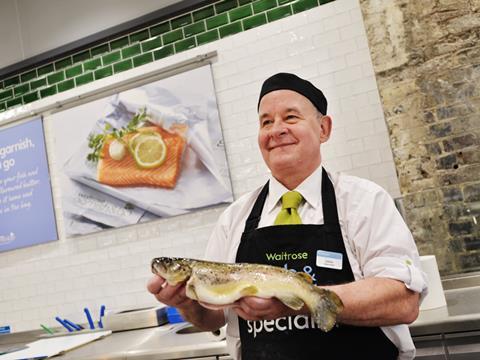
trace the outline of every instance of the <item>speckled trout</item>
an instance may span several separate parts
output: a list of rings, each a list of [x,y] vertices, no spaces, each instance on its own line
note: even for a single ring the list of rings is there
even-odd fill
[[[267,265],[240,263],[233,264],[216,262],[209,262],[192,259],[160,257],[152,260],[152,272],[164,278],[172,286],[186,281],[186,294],[189,298],[212,305],[228,305],[245,296],[255,296],[263,298],[275,297],[291,309],[300,310],[305,304],[310,311],[313,319],[322,331],[329,331],[335,324],[337,314],[341,312],[343,308],[342,300],[332,291],[318,287],[312,284],[311,277],[304,273],[297,273],[283,268]]]

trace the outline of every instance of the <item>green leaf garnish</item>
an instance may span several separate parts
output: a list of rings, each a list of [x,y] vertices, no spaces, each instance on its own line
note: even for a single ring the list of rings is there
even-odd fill
[[[92,150],[87,156],[87,160],[96,163],[101,157],[101,152],[106,141],[108,137],[112,137],[124,143],[123,137],[126,135],[137,131],[139,127],[143,126],[144,123],[150,119],[146,111],[145,107],[135,114],[126,126],[124,126],[119,129],[112,127],[109,123],[105,124],[104,128],[102,133],[91,133],[88,137],[88,147]]]

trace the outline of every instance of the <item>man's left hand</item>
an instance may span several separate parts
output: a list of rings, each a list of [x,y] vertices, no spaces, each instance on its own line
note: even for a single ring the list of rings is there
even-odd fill
[[[301,314],[308,314],[308,309],[304,306],[300,311],[296,311],[286,306],[279,300],[275,298],[261,298],[252,296],[254,297],[244,297],[235,302],[233,309],[240,317],[246,320],[271,320],[287,316]]]

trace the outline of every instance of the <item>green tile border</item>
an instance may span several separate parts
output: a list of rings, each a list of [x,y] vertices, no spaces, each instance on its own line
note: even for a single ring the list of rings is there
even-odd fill
[[[46,85],[47,85],[47,80],[45,76],[44,78],[43,78],[30,82],[30,86],[32,90],[34,90],[42,87]]]
[[[267,11],[267,18],[269,22],[272,22],[283,18],[292,15],[292,9],[290,5],[280,7]]]
[[[213,17],[211,16],[215,15],[215,10],[213,5],[211,5],[206,7],[205,7],[195,11],[194,10],[192,14],[193,18],[193,21],[197,21],[202,20],[206,18]]]
[[[110,51],[110,48],[108,43],[107,43],[95,47],[90,50],[92,57],[96,57],[95,56],[104,54]]]
[[[240,20],[236,22],[219,28],[220,37],[223,38],[240,32],[243,31],[243,28]]]
[[[219,37],[218,30],[216,29],[209,31],[196,36],[197,43],[199,46],[205,44],[219,39]]]
[[[163,34],[170,31],[171,29],[170,23],[168,22],[163,22],[163,23],[153,26],[150,29],[151,36],[155,36]]]
[[[150,52],[140,55],[139,55],[133,58],[133,66],[136,67],[149,63],[153,61],[153,54],[154,53]]]
[[[25,73],[20,76],[21,80],[22,83],[27,82],[31,80],[36,78],[37,76],[37,74],[36,69],[33,70]]]
[[[121,53],[119,50],[107,54],[103,56],[102,57],[102,61],[103,65],[108,65],[116,62],[120,60],[121,58]]]
[[[73,88],[75,87],[75,84],[74,79],[71,79],[64,81],[58,84],[57,86],[58,92],[62,92]]]
[[[267,19],[266,14],[262,13],[250,17],[245,19],[242,21],[244,30],[248,30],[265,24],[267,23]]]
[[[225,14],[221,14],[210,18],[206,20],[207,29],[210,30],[214,28],[216,28],[222,25],[228,24],[228,15],[226,12]]]
[[[7,101],[6,104],[7,108],[11,108],[16,106],[19,105],[23,104],[23,99],[20,97],[19,97]]]
[[[116,74],[123,71],[129,70],[129,69],[133,68],[132,61],[131,59],[127,59],[127,60],[122,61],[115,64],[113,66],[114,73]]]
[[[14,96],[17,97],[18,97],[27,93],[30,91],[30,87],[28,83],[14,87]]]
[[[108,67],[101,68],[94,71],[95,80],[103,79],[104,78],[113,75],[113,66],[106,66]]]
[[[249,4],[242,6],[230,11],[229,13],[229,17],[231,22],[247,17],[253,14],[252,6]]]
[[[173,45],[167,45],[155,51],[154,52],[154,56],[155,60],[159,60],[168,56],[170,56],[174,54],[175,53]]]
[[[23,96],[23,103],[26,104],[34,101],[39,100],[39,96],[38,91],[34,91],[36,92],[32,92]]]
[[[149,30],[147,29],[145,29],[132,34],[129,36],[130,40],[130,43],[133,44],[133,43],[142,41],[148,39],[150,36]]]
[[[252,4],[254,13],[256,14],[277,7],[277,3],[276,0],[261,0],[257,1]]]
[[[116,37],[68,55],[61,55],[50,62],[23,70],[0,80],[0,113],[12,107],[33,102],[82,85],[147,64],[184,51],[231,36],[316,7],[336,0],[218,0],[176,15],[175,16]]]
[[[20,77],[18,76],[14,76],[4,80],[4,82],[5,88],[16,85],[20,84]]]
[[[171,26],[172,30],[177,29],[190,24],[193,22],[191,13],[184,15],[178,17],[171,20],[170,21]]]
[[[121,53],[123,59],[131,57],[137,55],[141,53],[141,47],[139,43],[136,44],[123,49],[122,49]]]
[[[112,41],[111,43],[110,41],[110,47],[112,51],[116,49],[119,49],[129,45],[129,40],[128,36],[126,36]]]
[[[48,87],[40,90],[40,94],[41,98],[43,98],[54,95],[58,92],[57,91],[55,84],[54,86]]]
[[[76,63],[81,62],[87,60],[91,58],[91,55],[90,50],[87,50],[76,54],[72,56],[73,63]]]
[[[190,37],[182,41],[176,42],[174,48],[175,46],[175,52],[178,53],[196,47],[196,42],[194,37]]]
[[[184,33],[184,37],[186,37],[186,38],[200,33],[205,32],[206,28],[205,22],[203,21],[199,21],[199,22],[186,26],[183,29]]]
[[[65,72],[67,78],[69,78],[74,77],[79,75],[83,72],[82,65],[83,64],[78,64],[66,69]]]
[[[163,43],[166,44],[174,43],[175,42],[183,39],[183,33],[182,29],[177,29],[162,35],[162,37]]]
[[[83,75],[79,76],[75,78],[75,82],[76,86],[80,86],[91,82],[94,80],[93,74],[94,73],[90,72]]]
[[[13,89],[11,89],[1,92],[0,93],[0,101],[6,100],[12,97],[13,97],[14,94]]]
[[[157,37],[150,38],[150,39],[143,42],[141,44],[142,51],[145,52],[155,49],[162,46],[163,44],[161,36],[157,36]]]

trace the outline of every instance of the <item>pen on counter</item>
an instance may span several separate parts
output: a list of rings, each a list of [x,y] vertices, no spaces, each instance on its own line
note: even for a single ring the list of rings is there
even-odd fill
[[[106,309],[105,305],[101,305],[100,310],[99,319],[98,324],[100,328],[103,328],[103,324],[102,319],[104,317],[105,313],[105,309]]]
[[[72,322],[67,319],[63,319],[63,321],[76,330],[79,331],[83,329],[83,327]]]
[[[95,326],[91,316],[90,312],[88,308],[84,308],[84,311],[86,315],[91,330],[95,329]]]
[[[69,331],[67,332],[72,332],[75,330],[73,329],[59,317],[57,317],[59,316],[55,317],[55,321],[56,320],[64,327]]]
[[[41,328],[46,332],[51,335],[55,334],[54,333],[54,331],[47,326],[42,324],[40,324]]]

